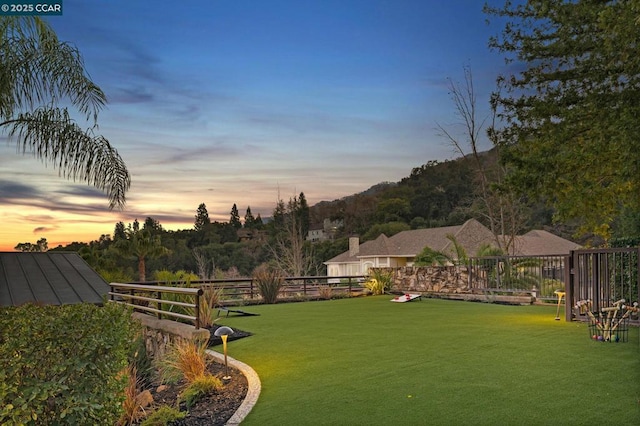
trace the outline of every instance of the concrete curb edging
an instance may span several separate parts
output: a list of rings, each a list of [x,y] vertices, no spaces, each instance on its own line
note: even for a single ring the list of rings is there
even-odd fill
[[[247,378],[248,386],[247,393],[244,400],[238,409],[226,423],[226,425],[239,425],[249,413],[258,400],[261,390],[261,383],[259,377],[255,371],[248,365],[231,357],[227,356],[227,360],[229,365],[239,370]],[[207,353],[213,357],[215,361],[224,364],[224,355],[212,350],[207,350]]]

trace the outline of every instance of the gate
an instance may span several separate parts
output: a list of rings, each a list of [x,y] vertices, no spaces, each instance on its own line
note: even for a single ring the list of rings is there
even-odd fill
[[[574,319],[586,320],[586,316],[572,310],[578,300],[592,300],[592,311],[598,311],[602,308],[611,306],[616,301],[624,299],[628,305],[639,301],[640,277],[639,259],[640,248],[630,248],[593,249],[572,251],[569,258],[570,279],[566,289],[566,303],[565,316],[567,321]]]

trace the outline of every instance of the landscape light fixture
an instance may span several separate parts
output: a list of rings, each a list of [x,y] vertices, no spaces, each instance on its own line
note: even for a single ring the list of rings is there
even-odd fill
[[[555,320],[560,320],[559,314],[560,310],[561,301],[562,299],[565,295],[565,291],[557,290],[553,292],[557,295],[558,299],[557,310]]]
[[[229,327],[225,326],[221,326],[215,330],[214,335],[221,338],[223,343],[223,347],[225,367],[225,376],[223,377],[223,381],[230,381],[231,377],[230,378],[228,370],[227,353],[227,340],[228,336],[233,334],[235,332]]]

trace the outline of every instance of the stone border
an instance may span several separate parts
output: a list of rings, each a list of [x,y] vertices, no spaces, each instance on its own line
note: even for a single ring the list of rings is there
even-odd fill
[[[225,425],[239,425],[250,412],[258,400],[261,390],[261,382],[256,372],[248,365],[231,357],[227,356],[228,364],[242,372],[247,379],[248,385],[247,393],[244,400],[238,409],[226,423]],[[207,353],[213,357],[215,361],[224,364],[224,355],[208,348]]]

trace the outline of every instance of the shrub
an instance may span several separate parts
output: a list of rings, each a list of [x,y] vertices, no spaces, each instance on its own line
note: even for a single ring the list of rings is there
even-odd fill
[[[184,419],[188,413],[181,412],[177,409],[164,405],[157,410],[150,414],[141,424],[141,426],[165,426],[177,420]]]
[[[369,271],[369,279],[365,281],[364,286],[371,291],[372,294],[376,295],[380,295],[391,289],[393,283],[392,276],[392,272],[388,271],[384,271],[380,269],[371,268]]]
[[[119,374],[127,365],[127,356],[137,328],[131,318],[131,311],[122,305],[109,303],[103,307],[87,304],[60,306],[47,306],[25,305],[18,307],[0,308],[0,408],[0,424],[115,424],[121,413],[127,379],[125,375]]]
[[[329,286],[324,285],[318,287],[319,297],[322,299],[328,300],[332,298],[333,294],[333,288]]]
[[[265,265],[257,267],[254,273],[254,278],[260,295],[265,303],[270,304],[276,303],[279,294],[284,284],[284,280],[280,272]]]
[[[189,409],[202,398],[207,395],[222,388],[222,383],[220,379],[206,372],[204,375],[193,380],[183,391],[180,396],[181,400],[185,401],[188,410]]]

